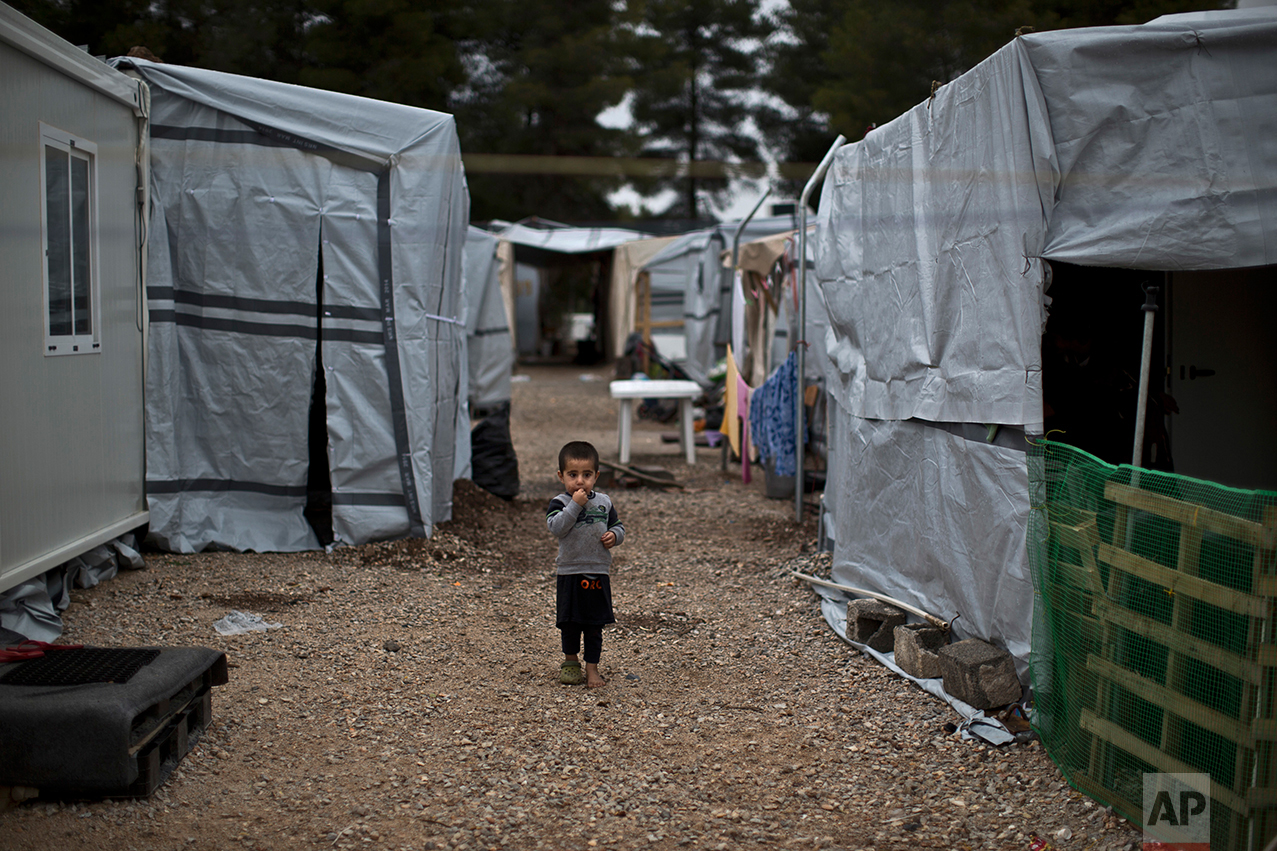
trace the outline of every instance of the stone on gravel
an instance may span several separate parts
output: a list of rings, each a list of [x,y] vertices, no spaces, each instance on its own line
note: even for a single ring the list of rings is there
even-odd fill
[[[942,671],[937,651],[945,645],[948,637],[942,630],[925,622],[895,626],[894,631],[895,664],[910,675],[921,679],[941,677]]]
[[[968,639],[941,648],[938,653],[945,691],[978,709],[987,709],[1020,701],[1022,689],[1016,673],[1013,657],[1006,651],[979,639]]]
[[[850,600],[847,605],[847,626],[850,639],[883,653],[891,653],[893,648],[895,627],[905,624],[907,617],[904,611],[881,601],[871,598]]]

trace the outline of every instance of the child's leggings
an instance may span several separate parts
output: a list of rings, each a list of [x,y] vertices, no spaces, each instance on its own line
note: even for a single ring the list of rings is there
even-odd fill
[[[567,655],[575,655],[579,652],[581,645],[581,636],[584,635],[584,662],[597,665],[601,657],[603,627],[599,625],[589,625],[571,624],[565,627],[560,627],[563,653]]]

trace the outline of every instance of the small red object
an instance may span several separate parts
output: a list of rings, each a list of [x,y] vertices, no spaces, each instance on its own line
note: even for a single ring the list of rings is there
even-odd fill
[[[56,645],[41,641],[26,640],[18,644],[0,650],[0,663],[5,663],[30,660],[43,657],[47,651],[57,651],[71,649],[80,649],[84,646],[78,644]]]
[[[1030,851],[1051,851],[1052,847],[1049,842],[1035,833],[1031,833],[1029,847]]]

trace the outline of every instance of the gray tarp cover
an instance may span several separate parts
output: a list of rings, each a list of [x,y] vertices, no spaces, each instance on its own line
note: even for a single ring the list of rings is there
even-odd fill
[[[322,350],[334,534],[350,543],[428,532],[450,514],[457,421],[464,408],[465,305],[461,271],[469,204],[454,121],[446,114],[233,75],[129,59],[116,62],[134,67],[151,87],[151,211],[148,294],[150,330],[146,394],[148,489],[153,539],[174,551],[197,551],[212,545],[240,550],[299,551],[319,544],[303,515],[308,489],[308,422],[318,349]]]
[[[649,272],[653,297],[652,320],[682,319],[686,348],[684,367],[691,378],[705,385],[709,384],[708,374],[720,355],[718,348],[730,341],[732,270],[722,267],[721,252],[732,249],[734,235],[741,222],[723,222],[715,227],[686,234],[674,241],[642,267]],[[796,227],[796,216],[753,218],[746,225],[739,238],[742,243]]]
[[[519,223],[508,225],[498,233],[499,238],[516,244],[554,252],[574,254],[609,250],[625,243],[648,238],[649,234],[622,228],[580,227],[547,223],[545,227],[533,227]]]
[[[1023,661],[1028,651],[1032,605],[1025,540],[1029,506],[1025,455],[1003,439],[990,444],[943,424],[1007,424],[1034,433],[1042,423],[1040,339],[1045,318],[1042,258],[1089,265],[1165,270],[1245,267],[1277,263],[1277,9],[1261,9],[1169,16],[1142,26],[1066,30],[1020,37],[909,112],[839,151],[822,191],[815,256],[831,324],[826,337],[828,387],[838,402],[836,454],[830,472],[836,581],[887,593],[949,618],[962,613],[954,631],[1002,643]]]
[[[510,377],[515,358],[512,338],[501,292],[497,252],[498,236],[471,225],[468,229],[465,251],[466,291],[469,305],[466,326],[469,354],[469,399],[472,406],[486,406],[511,400]]]

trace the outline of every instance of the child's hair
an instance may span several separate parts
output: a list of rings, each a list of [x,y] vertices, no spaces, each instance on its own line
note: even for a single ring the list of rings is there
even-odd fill
[[[597,450],[591,443],[583,441],[573,441],[564,445],[560,451],[558,459],[558,468],[560,472],[565,469],[568,460],[589,461],[591,469],[597,471],[599,466],[599,456]]]

